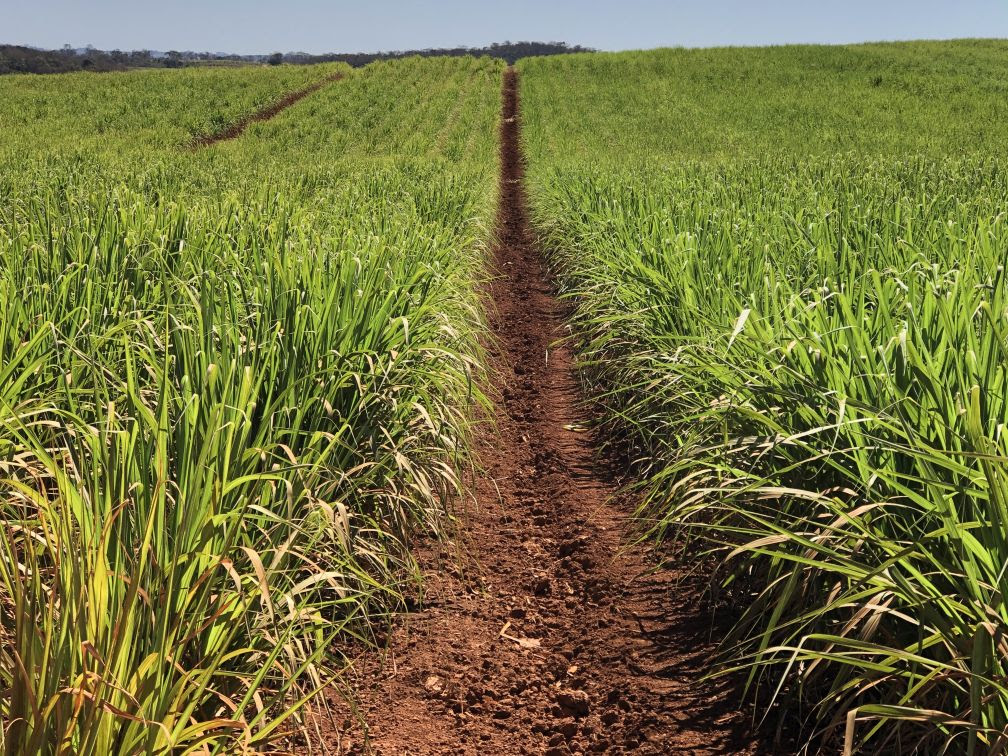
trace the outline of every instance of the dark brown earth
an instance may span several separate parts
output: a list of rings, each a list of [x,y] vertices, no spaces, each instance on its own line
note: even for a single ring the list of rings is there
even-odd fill
[[[385,654],[366,653],[356,660],[347,680],[358,703],[353,715],[333,696],[333,706],[347,715],[342,731],[333,735],[329,746],[344,753],[417,754],[720,753],[754,753],[757,746],[731,692],[700,682],[712,659],[711,616],[703,610],[698,586],[676,570],[654,570],[646,548],[625,546],[630,510],[604,465],[597,462],[591,433],[582,431],[583,405],[568,346],[556,340],[564,335],[563,310],[553,295],[540,250],[529,231],[519,136],[517,73],[509,69],[504,80],[501,158],[499,235],[492,261],[497,274],[485,293],[494,342],[490,345],[497,427],[488,427],[476,445],[483,472],[474,482],[474,504],[462,513],[459,542],[421,556],[427,583],[423,608],[394,625]]]
[[[241,136],[251,123],[270,120],[284,110],[290,107],[328,84],[344,79],[344,73],[335,73],[301,89],[290,92],[275,102],[255,112],[243,117],[233,124],[217,132],[196,138],[191,145],[194,149],[209,146],[219,142],[230,140]]]

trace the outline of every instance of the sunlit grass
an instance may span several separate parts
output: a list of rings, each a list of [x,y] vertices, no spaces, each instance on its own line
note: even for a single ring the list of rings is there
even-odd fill
[[[409,151],[397,167],[340,149],[295,153],[297,138],[259,128],[256,143],[201,150],[151,149],[149,165],[131,166],[130,146],[79,157],[71,136],[65,150],[12,163],[0,187],[0,450],[0,635],[1,738],[7,753],[226,753],[261,750],[310,727],[304,709],[342,670],[341,645],[356,638],[369,643],[373,622],[396,607],[416,576],[408,546],[417,532],[441,533],[449,526],[478,391],[482,321],[476,297],[494,156],[479,140],[455,166]],[[497,103],[497,65],[460,61],[454,69],[439,65],[424,78],[422,62],[380,67],[393,82],[405,71],[426,84],[478,83],[461,96],[469,120],[493,122]],[[283,114],[303,127],[327,131],[326,110],[299,110],[310,98]],[[370,97],[384,97],[382,76],[371,76]],[[438,123],[424,131],[432,145],[440,140]]]
[[[880,56],[879,75],[900,74],[916,50],[895,46],[887,69],[883,47],[852,51],[831,48],[764,51],[781,65],[773,77],[804,77],[798,62],[818,61],[805,91],[786,95],[796,109],[819,109],[820,120],[783,129],[761,120],[702,121],[691,133],[670,133],[667,153],[657,145],[648,160],[634,139],[661,139],[646,128],[695,106],[685,73],[662,66],[662,53],[557,62],[558,70],[587,69],[606,109],[652,88],[681,89],[685,102],[664,101],[650,110],[623,109],[592,167],[581,156],[588,139],[539,115],[567,107],[566,124],[578,123],[583,91],[565,100],[546,60],[528,63],[526,107],[540,130],[529,133],[534,213],[569,301],[582,374],[611,439],[641,473],[641,531],[669,545],[684,545],[713,558],[712,590],[738,617],[715,673],[738,673],[763,714],[774,703],[820,747],[870,752],[999,751],[1008,732],[1004,593],[1008,560],[1005,426],[1008,305],[1003,259],[1008,236],[1002,205],[1008,186],[999,156],[949,157],[944,122],[929,119],[949,104],[909,96],[898,111],[908,130],[891,130],[892,114],[861,107],[858,130],[845,136],[860,151],[828,157],[815,136],[830,129],[838,88],[854,97],[871,82],[823,70],[858,71],[867,54]],[[735,137],[739,155],[681,162],[699,140],[723,127]],[[982,108],[994,68],[956,96],[973,108]],[[712,114],[744,105],[742,90],[710,90]],[[934,90],[957,82],[937,70],[916,74]],[[767,138],[778,138],[781,156],[760,154]],[[986,128],[968,117],[954,127],[967,132]],[[972,53],[967,42],[946,48],[952,56]],[[688,67],[690,53],[667,54]],[[766,103],[748,101],[754,112],[766,114]],[[579,92],[577,77],[561,90]],[[723,55],[759,57],[758,50]]]

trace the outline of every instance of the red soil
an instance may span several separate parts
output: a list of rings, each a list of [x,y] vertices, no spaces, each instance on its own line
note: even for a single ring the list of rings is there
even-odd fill
[[[330,83],[338,81],[344,78],[344,73],[335,73],[299,90],[288,93],[282,98],[258,111],[243,117],[238,121],[222,130],[211,134],[196,138],[192,144],[193,149],[209,146],[219,142],[234,139],[240,136],[251,123],[270,120],[281,112]]]
[[[630,508],[596,456],[591,433],[580,431],[583,403],[568,346],[556,340],[564,335],[563,310],[553,295],[540,250],[528,228],[519,135],[517,74],[509,69],[504,80],[502,127],[499,232],[493,260],[497,275],[485,293],[494,340],[490,346],[496,404],[496,427],[487,427],[476,447],[484,471],[474,482],[475,504],[464,513],[457,544],[432,548],[420,557],[425,571],[425,599],[419,612],[402,618],[390,632],[385,658],[366,652],[355,662],[346,679],[357,701],[353,715],[334,693],[331,704],[347,718],[328,745],[341,752],[392,754],[560,754],[588,752],[685,753],[753,753],[757,747],[730,691],[699,681],[710,667],[712,620],[703,609],[697,582],[674,570],[655,570],[646,547],[624,547]]]

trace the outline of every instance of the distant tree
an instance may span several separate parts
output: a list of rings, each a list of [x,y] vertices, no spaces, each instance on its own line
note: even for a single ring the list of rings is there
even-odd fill
[[[275,52],[268,57],[266,62],[272,66],[277,66],[283,63],[284,58],[283,54],[279,52]]]

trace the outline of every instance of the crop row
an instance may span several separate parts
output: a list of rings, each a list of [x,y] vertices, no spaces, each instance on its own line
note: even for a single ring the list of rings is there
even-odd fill
[[[1004,143],[975,112],[1004,107],[990,97],[1004,65],[988,57],[999,43],[955,43],[943,46],[880,46],[579,56],[523,63],[534,214],[570,305],[581,374],[611,442],[637,466],[642,491],[641,532],[668,545],[708,554],[712,593],[737,619],[715,673],[740,674],[752,698],[824,747],[873,752],[997,749],[1008,731],[1008,690],[1005,667],[1008,461],[1008,285],[1005,280]],[[899,101],[872,102],[883,83],[901,82]],[[961,133],[987,148],[951,156]],[[767,76],[767,98],[736,83]],[[981,73],[968,83],[959,73],[978,63]],[[850,150],[838,155],[827,135],[837,136]],[[607,113],[608,130],[597,130],[597,111]],[[784,79],[803,86],[781,95]],[[953,124],[942,119],[974,111]]]
[[[126,87],[110,126],[81,124],[78,135],[57,130],[8,157],[0,216],[0,498],[5,526],[0,544],[2,736],[7,753],[249,751],[308,726],[303,707],[339,673],[342,642],[369,639],[372,616],[395,606],[412,572],[407,543],[418,530],[438,532],[451,524],[448,503],[463,464],[479,363],[480,316],[476,296],[492,179],[499,66],[464,60],[453,67],[409,61],[381,65],[322,90],[282,115],[283,125],[257,124],[243,139],[194,152],[185,149],[184,93],[157,72],[116,77],[64,77],[13,84],[23,104],[55,96],[51,89],[99,103],[111,81]],[[480,135],[469,150],[445,136],[443,119],[407,123],[397,116],[403,81],[455,107],[467,133]],[[299,84],[306,71],[283,68],[280,75],[266,69],[200,72],[184,75],[247,79],[242,109],[258,101],[258,93]],[[157,101],[156,138],[137,133],[133,116]],[[386,134],[382,155],[371,158],[374,133]],[[215,90],[193,81],[198,97],[212,103]],[[364,101],[348,112],[343,86]]]

